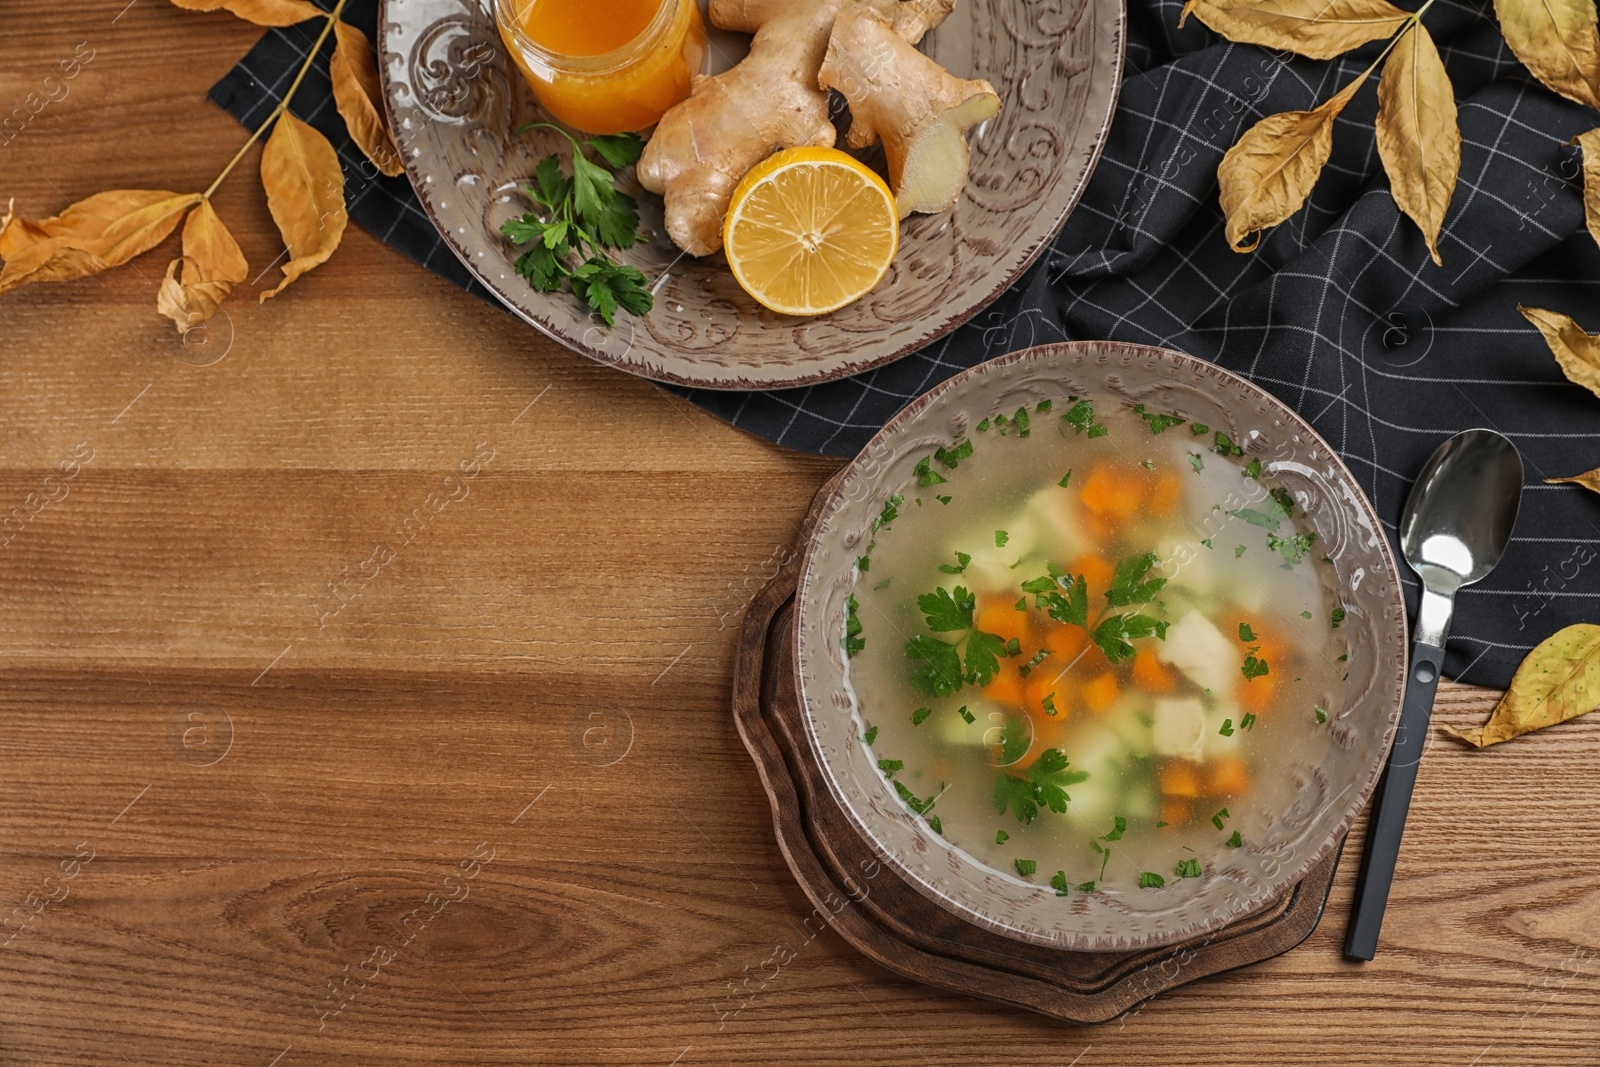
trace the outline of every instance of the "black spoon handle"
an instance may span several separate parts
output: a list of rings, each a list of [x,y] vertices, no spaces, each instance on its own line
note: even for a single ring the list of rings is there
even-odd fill
[[[1374,957],[1420,760],[1424,750],[1444,654],[1442,648],[1420,642],[1412,648],[1412,660],[1398,729],[1385,769],[1373,795],[1365,844],[1344,951],[1346,959],[1368,961]]]

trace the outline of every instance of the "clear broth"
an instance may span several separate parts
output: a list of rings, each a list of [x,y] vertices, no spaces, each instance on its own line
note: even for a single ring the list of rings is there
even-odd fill
[[[1275,771],[1291,753],[1329,744],[1326,720],[1342,697],[1346,658],[1332,573],[1298,504],[1230,440],[1208,427],[1162,419],[1111,401],[1061,397],[982,424],[966,446],[957,441],[919,466],[919,476],[888,502],[857,569],[848,676],[864,735],[890,789],[955,847],[1000,873],[1070,895],[1172,887],[1252,843],[1293,800],[1297,784]],[[959,684],[949,693],[935,691],[953,677],[947,653],[927,656],[932,641],[954,646]],[[1117,642],[1108,630],[1143,631],[1161,631]],[[983,650],[1003,642],[990,675]],[[931,620],[919,596],[936,597]]]

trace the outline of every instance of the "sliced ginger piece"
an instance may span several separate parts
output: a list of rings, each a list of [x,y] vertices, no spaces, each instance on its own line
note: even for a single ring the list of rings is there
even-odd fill
[[[852,118],[847,143],[857,149],[882,141],[901,219],[914,212],[941,212],[954,206],[966,184],[971,159],[965,131],[999,113],[1001,102],[990,82],[957,78],[906,41],[871,4],[853,2],[839,10],[819,76],[820,86],[839,91],[850,105]]]

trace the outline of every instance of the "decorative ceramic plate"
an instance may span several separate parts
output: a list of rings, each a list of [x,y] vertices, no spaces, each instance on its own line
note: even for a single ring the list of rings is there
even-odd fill
[[[639,189],[630,172],[621,184],[640,201],[644,240],[618,257],[651,278],[656,306],[643,317],[622,316],[609,328],[568,293],[539,294],[513,271],[517,252],[498,233],[501,222],[527,209],[518,189],[541,157],[566,146],[552,131],[511,132],[546,117],[500,43],[491,0],[384,0],[380,7],[379,64],[392,126],[408,174],[426,212],[455,253],[508,307],[549,336],[592,359],[659,381],[720,389],[765,389],[798,386],[853,375],[911,353],[958,327],[995,299],[1043,252],[1079,199],[1103,145],[1120,83],[1124,46],[1124,0],[962,0],[945,23],[925,36],[921,48],[960,77],[987,78],[1003,99],[1002,113],[971,133],[972,167],[967,190],[952,212],[906,219],[899,255],[885,280],[866,298],[832,315],[803,320],[779,316],[760,307],[739,288],[720,253],[700,260],[681,253],[663,232],[660,199]],[[710,54],[726,66],[737,35],[718,35]]]
[[[1105,342],[1075,342],[1031,349],[967,369],[921,397],[896,416],[846,468],[818,514],[799,577],[794,648],[807,737],[833,796],[874,851],[922,894],[962,918],[1021,941],[1083,951],[1127,951],[1174,943],[1216,931],[1270,904],[1337,846],[1378,781],[1399,717],[1405,680],[1406,626],[1400,583],[1381,524],[1354,479],[1329,446],[1295,412],[1247,381],[1207,362],[1170,350]],[[1260,464],[1260,480],[1291,493],[1316,535],[1316,554],[1332,563],[1320,579],[1346,613],[1339,631],[1347,647],[1344,679],[1332,672],[1321,700],[1327,725],[1306,730],[1278,747],[1270,767],[1257,768],[1255,793],[1277,799],[1248,806],[1236,802],[1229,828],[1243,830],[1243,847],[1215,849],[1200,876],[1180,878],[1155,891],[1112,884],[1062,900],[1042,878],[1030,882],[985,864],[951,843],[896,798],[860,735],[884,713],[860,707],[842,645],[849,595],[858,589],[856,563],[873,537],[874,521],[892,494],[916,495],[919,461],[970,436],[979,420],[1075,394],[1100,403],[1143,404],[1226,433]],[[1032,430],[1037,437],[1055,421],[1041,415]]]

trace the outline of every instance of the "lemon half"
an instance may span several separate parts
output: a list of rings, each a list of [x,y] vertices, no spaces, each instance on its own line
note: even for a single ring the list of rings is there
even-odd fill
[[[890,188],[875,172],[846,153],[832,148],[800,147],[779,152],[756,166],[743,178],[732,197],[723,232],[725,253],[736,280],[751,296],[767,308],[785,315],[813,316],[835,311],[870,292],[886,274],[898,248],[898,214]]]

